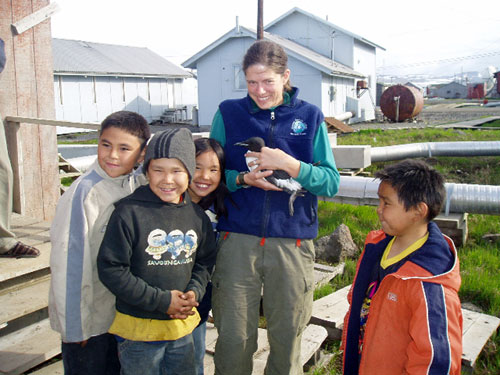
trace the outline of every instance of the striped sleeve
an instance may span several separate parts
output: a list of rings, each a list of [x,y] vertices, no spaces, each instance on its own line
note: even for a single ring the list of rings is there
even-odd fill
[[[83,289],[91,291],[92,271],[91,257],[89,253],[89,219],[86,213],[85,200],[92,189],[102,178],[94,171],[81,179],[71,195],[61,198],[62,202],[58,207],[51,229],[51,271],[52,275],[51,286],[51,322],[56,321],[55,326],[62,336],[64,342],[78,342],[84,340],[83,327],[85,320],[89,313],[85,309],[89,307],[81,301],[89,297],[82,295]]]
[[[418,281],[418,287],[413,290],[416,294],[410,303],[411,314],[410,333],[412,341],[407,350],[408,361],[406,368],[406,374],[424,374],[428,375],[455,374],[457,369],[460,369],[461,345],[461,335],[457,336],[453,333],[460,324],[458,314],[451,314],[448,310],[454,301],[447,301],[445,286],[438,283]]]
[[[431,375],[448,374],[451,367],[451,349],[450,340],[448,334],[448,323],[447,310],[444,293],[444,288],[441,284],[427,283],[422,283],[424,297],[426,302],[427,308],[428,336],[432,351],[432,355],[427,374]]]

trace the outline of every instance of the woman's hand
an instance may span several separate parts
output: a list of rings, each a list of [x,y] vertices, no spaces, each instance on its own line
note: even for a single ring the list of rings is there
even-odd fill
[[[300,170],[300,161],[291,156],[280,149],[276,148],[263,147],[260,152],[249,152],[244,156],[257,158],[249,166],[258,166],[254,171],[271,170],[284,170],[293,178],[297,178]]]
[[[283,190],[265,180],[265,177],[272,175],[273,171],[271,170],[261,171],[256,169],[244,175],[244,180],[247,185],[253,186],[261,189],[266,190],[282,191]]]

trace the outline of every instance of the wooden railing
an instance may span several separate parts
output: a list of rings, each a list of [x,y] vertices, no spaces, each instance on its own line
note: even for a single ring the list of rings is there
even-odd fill
[[[18,125],[22,123],[25,124],[46,125],[67,127],[88,129],[95,130],[100,130],[100,123],[85,123],[65,121],[45,119],[25,117],[13,116],[6,116],[5,121],[9,123]]]
[[[57,151],[56,126],[93,130],[100,130],[100,123],[85,123],[16,116],[6,116],[4,120],[6,131],[6,137],[13,174],[13,211],[24,215],[49,221],[53,216],[57,202],[60,196],[59,181],[58,156]]]

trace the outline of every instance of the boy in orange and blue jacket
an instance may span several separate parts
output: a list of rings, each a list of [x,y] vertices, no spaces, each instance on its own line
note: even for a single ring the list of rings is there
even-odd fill
[[[343,374],[370,374],[441,374],[460,375],[462,347],[462,315],[458,292],[461,281],[457,254],[452,240],[442,234],[436,224],[431,221],[441,210],[445,197],[444,179],[441,175],[421,161],[407,160],[385,168],[374,175],[381,180],[378,191],[380,201],[377,211],[383,230],[370,232],[365,242],[365,248],[358,262],[355,279],[348,296],[350,308],[345,318],[342,344],[344,351]]]

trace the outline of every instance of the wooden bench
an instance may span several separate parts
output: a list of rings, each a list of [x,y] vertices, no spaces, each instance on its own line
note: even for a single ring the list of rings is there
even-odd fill
[[[463,345],[462,364],[465,371],[471,372],[480,353],[488,340],[500,325],[500,319],[496,317],[480,313],[465,309],[462,309],[463,319]],[[314,302],[311,323],[322,326],[326,328],[330,339],[340,339],[343,327],[343,319],[348,310],[349,306],[347,300],[347,295],[351,286],[350,285],[337,291]]]
[[[305,329],[302,336],[301,349],[301,361],[304,366],[319,350],[322,344],[328,335],[327,330],[323,327],[310,324]],[[252,375],[259,375],[263,374],[269,353],[269,344],[267,338],[267,333],[265,329],[258,328],[258,348],[253,357],[253,368]],[[213,374],[215,369],[213,361],[213,356],[215,352],[215,345],[218,337],[216,328],[211,324],[207,322],[206,349],[207,353],[204,360],[204,368],[206,374]]]
[[[304,332],[301,347],[301,355],[302,363],[306,364],[310,358],[314,356],[327,336],[327,332],[325,328],[313,325],[309,325]],[[254,356],[254,366],[252,375],[259,375],[263,374],[269,352],[269,346],[265,329],[259,329],[258,336],[258,348]],[[215,346],[217,339],[217,331],[213,324],[207,322],[206,347],[206,354],[204,360],[204,370],[205,374],[213,374],[215,369],[213,357],[215,350]],[[63,375],[64,371],[62,361],[58,361],[31,373],[31,375]]]
[[[313,306],[313,311],[310,323],[322,326],[326,328],[328,333],[328,338],[331,339],[340,340],[341,338],[344,317],[348,310],[349,306],[347,299],[347,295],[351,286],[349,285],[331,294],[314,301]]]

